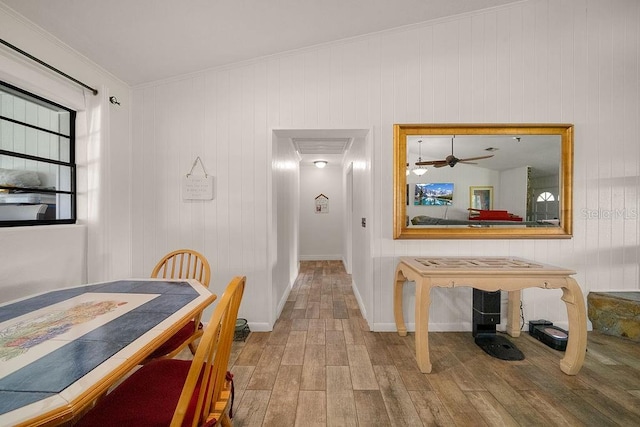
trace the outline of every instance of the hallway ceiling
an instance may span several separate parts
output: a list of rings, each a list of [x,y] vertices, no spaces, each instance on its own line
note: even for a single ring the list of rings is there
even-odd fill
[[[275,54],[459,14],[515,2],[520,0],[273,0],[133,0],[0,0],[5,4],[128,84],[133,86]],[[20,39],[7,41],[20,47]]]
[[[294,147],[301,157],[301,163],[312,164],[317,160],[324,160],[332,164],[341,164],[345,153],[350,147],[353,140],[351,137],[323,137],[320,135],[314,135],[310,137],[306,136],[300,137],[295,137],[291,139]]]
[[[331,166],[341,165],[344,159],[344,154],[351,148],[353,144],[363,144],[368,132],[366,129],[283,129],[279,130],[274,130],[274,134],[282,143],[291,144],[299,156],[301,165],[312,165],[315,160],[327,160]]]

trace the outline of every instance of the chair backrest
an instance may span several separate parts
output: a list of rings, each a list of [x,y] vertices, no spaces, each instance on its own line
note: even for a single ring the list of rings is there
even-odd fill
[[[180,249],[171,252],[166,255],[157,263],[152,272],[151,277],[156,278],[183,279],[196,279],[206,287],[209,287],[210,277],[210,267],[208,261],[203,255],[196,251],[188,249]]]
[[[215,402],[220,401],[220,395],[226,385],[226,376],[235,329],[238,312],[244,290],[246,279],[243,275],[232,279],[216,306],[199,344],[193,360],[170,426],[181,426],[189,409],[195,405],[195,413],[192,426],[206,425],[207,417],[215,410]]]

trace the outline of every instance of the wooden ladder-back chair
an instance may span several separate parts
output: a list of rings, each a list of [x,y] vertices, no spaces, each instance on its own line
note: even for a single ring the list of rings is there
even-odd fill
[[[233,397],[233,376],[228,371],[229,358],[235,330],[235,324],[246,281],[246,277],[235,277],[229,284],[216,307],[201,339],[200,344],[192,361],[172,359],[159,359],[144,365],[103,398],[77,422],[76,427],[91,426],[134,426],[138,427],[157,426],[232,426],[230,414]]]
[[[208,261],[203,255],[196,251],[188,249],[179,249],[166,254],[156,265],[151,274],[151,278],[184,279],[197,279],[204,287],[209,287],[210,277],[210,267]],[[172,358],[185,348],[188,344],[192,354],[195,354],[195,341],[202,336],[201,312],[199,314],[150,355],[144,363],[157,358]]]

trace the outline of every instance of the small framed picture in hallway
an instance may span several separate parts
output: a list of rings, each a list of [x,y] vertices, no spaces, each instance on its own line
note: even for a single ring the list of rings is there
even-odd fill
[[[315,213],[328,213],[329,211],[329,201],[328,197],[323,194],[319,194],[315,199]]]

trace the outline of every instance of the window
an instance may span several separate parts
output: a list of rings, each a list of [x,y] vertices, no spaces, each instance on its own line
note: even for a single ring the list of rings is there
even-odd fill
[[[76,112],[0,81],[0,226],[44,225],[49,224],[65,224],[76,223],[76,198],[75,127]]]
[[[550,202],[555,201],[555,198],[553,194],[545,191],[540,194],[537,199],[537,202]]]

